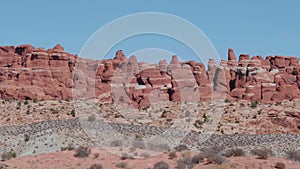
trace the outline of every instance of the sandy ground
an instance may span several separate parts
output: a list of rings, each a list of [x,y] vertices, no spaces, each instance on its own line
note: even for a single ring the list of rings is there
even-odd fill
[[[3,162],[3,163],[7,164],[9,169],[77,169],[88,169],[91,165],[96,164],[101,164],[104,169],[117,169],[116,164],[122,162],[127,164],[125,168],[130,169],[152,169],[155,164],[160,161],[163,161],[169,164],[170,169],[176,169],[177,161],[185,157],[191,156],[196,153],[190,152],[177,152],[177,157],[173,159],[169,159],[169,153],[162,153],[158,155],[145,158],[126,159],[124,160],[119,156],[102,149],[94,148],[88,158],[84,158],[74,157],[75,151],[64,151],[53,153],[31,156],[20,157]],[[296,162],[280,157],[271,157],[265,160],[259,159],[253,156],[246,156],[244,157],[233,157],[227,158],[226,162],[221,165],[211,164],[207,164],[203,162],[194,166],[193,169],[261,169],[274,169],[277,162],[281,162],[285,164],[286,169],[300,169],[300,162]]]

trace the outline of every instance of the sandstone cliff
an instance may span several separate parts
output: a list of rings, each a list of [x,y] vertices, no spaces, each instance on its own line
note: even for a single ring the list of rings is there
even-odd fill
[[[227,100],[233,100],[242,99],[251,101],[274,102],[285,100],[291,100],[296,98],[300,98],[300,69],[299,58],[288,56],[269,56],[265,58],[258,56],[251,57],[246,54],[241,54],[238,61],[232,49],[228,49],[228,61],[222,60],[220,64],[211,59],[208,63],[207,70],[203,63],[196,63],[195,61],[179,62],[177,56],[173,56],[169,65],[164,59],[155,65],[150,65],[142,62],[138,62],[135,56],[127,58],[121,50],[117,51],[114,59],[97,61],[79,58],[75,55],[65,52],[63,46],[57,45],[52,49],[36,48],[30,45],[21,45],[16,47],[12,46],[0,46],[0,98],[5,99],[68,100],[79,97],[96,98],[103,102],[123,102],[127,100],[136,107],[143,107],[148,106],[150,102],[162,100],[180,101],[184,100],[187,101],[192,100],[196,97],[202,100],[210,100],[214,93],[224,93]],[[193,96],[184,98],[186,95]]]

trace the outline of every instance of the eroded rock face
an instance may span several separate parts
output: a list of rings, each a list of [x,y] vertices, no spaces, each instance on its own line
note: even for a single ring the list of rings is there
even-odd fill
[[[300,66],[297,57],[269,56],[265,59],[260,56],[255,56],[251,58],[246,54],[242,54],[237,62],[234,52],[231,48],[228,51],[228,61],[222,60],[220,64],[210,58],[207,69],[203,63],[198,63],[194,61],[179,62],[177,56],[173,56],[169,65],[164,59],[157,64],[150,64],[138,61],[134,55],[127,59],[122,50],[117,51],[114,59],[104,60],[98,61],[78,58],[77,56],[67,53],[61,45],[57,45],[51,49],[36,48],[30,45],[21,45],[16,47],[12,46],[4,46],[0,47],[0,96],[4,99],[33,99],[42,100],[61,99],[68,100],[81,97],[86,98],[96,98],[103,102],[116,102],[116,99],[121,100],[127,100],[136,107],[142,107],[149,106],[153,100],[166,99],[174,101],[182,101],[185,96],[188,101],[193,101],[196,96],[200,100],[210,100],[214,93],[224,94],[226,99],[235,100],[242,99],[251,101],[258,100],[266,102],[272,102],[290,99],[300,98]],[[115,97],[117,93],[123,93],[121,98]]]
[[[236,61],[236,57],[232,48],[229,48],[228,51],[228,61],[234,60],[235,61]]]
[[[0,47],[1,50],[0,55],[0,92],[1,98],[10,99],[35,99],[39,100],[58,99],[69,99],[73,96],[71,90],[72,84],[72,73],[77,56],[64,52],[63,46],[57,45],[52,49],[46,50],[42,48],[35,48],[30,45],[22,45],[15,47]]]

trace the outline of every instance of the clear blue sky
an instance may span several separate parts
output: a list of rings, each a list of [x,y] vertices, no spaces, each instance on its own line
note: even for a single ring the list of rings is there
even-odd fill
[[[100,28],[111,21],[120,17],[131,14],[141,12],[161,12],[173,14],[183,18],[191,22],[204,32],[213,43],[222,58],[227,58],[227,50],[230,46],[235,50],[236,54],[245,53],[252,55],[294,55],[300,57],[300,1],[294,0],[254,0],[250,1],[234,0],[209,0],[205,1],[195,0],[188,1],[160,0],[127,0],[129,1],[119,0],[100,1],[93,0],[87,1],[79,0],[75,1],[59,0],[30,0],[26,1],[9,0],[1,2],[0,13],[1,18],[0,33],[0,45],[7,45],[32,44],[37,47],[41,47],[50,48],[57,44],[62,44],[68,52],[78,54],[80,50],[91,35]],[[154,43],[150,40],[143,43],[137,37],[136,43],[132,40],[125,45],[120,44],[115,48],[122,47],[126,55],[145,48],[164,48],[180,55],[192,55],[188,51],[179,49],[176,44],[172,45],[166,44],[164,40],[158,41]],[[113,52],[108,55],[113,55]]]

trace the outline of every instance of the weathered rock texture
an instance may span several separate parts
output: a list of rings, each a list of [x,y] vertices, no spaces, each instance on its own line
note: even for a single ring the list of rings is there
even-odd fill
[[[0,46],[0,95],[2,99],[25,99],[48,100],[61,99],[68,100],[81,97],[88,98],[97,98],[103,102],[108,102],[129,103],[137,107],[144,107],[155,101],[162,101],[166,100],[177,101],[182,101],[209,100],[215,95],[222,95],[229,100],[235,100],[242,99],[252,101],[272,102],[300,98],[300,68],[299,59],[291,56],[286,57],[282,56],[269,56],[265,59],[260,56],[255,56],[251,58],[246,54],[240,54],[238,61],[232,49],[228,50],[228,61],[222,60],[219,65],[216,61],[210,59],[206,70],[204,63],[196,63],[195,61],[179,62],[177,56],[173,56],[169,65],[164,59],[156,65],[152,65],[142,62],[138,62],[135,56],[131,56],[128,60],[121,50],[117,51],[114,59],[97,61],[93,60],[83,59],[71,54],[65,52],[63,46],[57,45],[52,49],[36,48],[30,45],[15,46]]]

